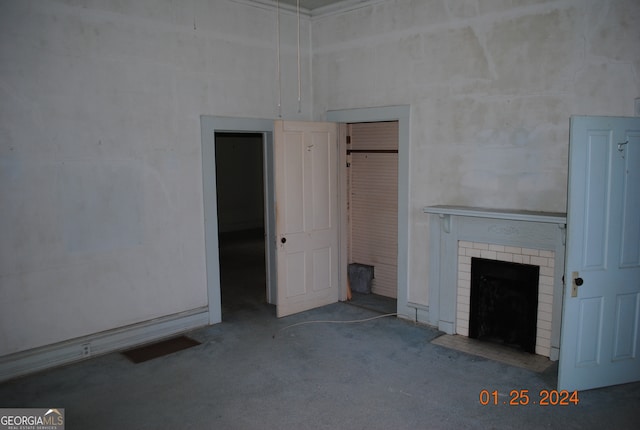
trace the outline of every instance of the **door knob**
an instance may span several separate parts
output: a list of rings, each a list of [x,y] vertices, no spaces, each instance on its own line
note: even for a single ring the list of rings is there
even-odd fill
[[[281,238],[281,242],[282,244],[286,243],[286,238],[284,237]]]
[[[579,272],[572,272],[572,281],[571,296],[573,297],[577,297],[578,289],[579,286],[583,285],[583,279],[579,277]]]

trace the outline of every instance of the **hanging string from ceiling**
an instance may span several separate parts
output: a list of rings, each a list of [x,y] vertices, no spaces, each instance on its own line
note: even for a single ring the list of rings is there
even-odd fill
[[[301,111],[301,73],[300,36],[300,0],[297,0],[297,63],[298,97],[298,113],[302,112]]]
[[[281,71],[281,67],[280,44],[280,0],[277,0],[277,14],[276,18],[277,36],[277,45],[276,49],[277,61],[277,69],[278,91],[278,100],[277,105],[278,117],[282,119],[282,94]]]
[[[278,100],[277,105],[278,117],[282,119],[282,80],[281,57],[281,36],[280,13],[280,0],[276,0],[276,23],[277,43],[276,50],[277,62]],[[300,0],[297,0],[296,4],[297,8],[297,77],[298,103],[297,112],[300,113],[302,108],[301,68],[301,35],[300,12]]]

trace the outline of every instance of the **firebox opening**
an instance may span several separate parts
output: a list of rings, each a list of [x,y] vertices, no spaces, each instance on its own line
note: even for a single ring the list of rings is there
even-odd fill
[[[538,294],[539,266],[478,258],[471,258],[471,286],[469,332],[469,337],[499,343],[521,349],[535,354]]]

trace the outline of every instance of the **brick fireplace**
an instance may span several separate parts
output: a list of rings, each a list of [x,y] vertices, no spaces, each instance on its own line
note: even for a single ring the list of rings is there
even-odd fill
[[[469,336],[471,284],[471,261],[473,257],[491,260],[517,263],[535,266],[539,266],[537,304],[535,353],[544,356],[550,356],[554,280],[553,276],[555,260],[555,252],[551,251],[475,242],[458,241],[458,255],[456,319],[456,333],[465,336]]]
[[[425,207],[424,212],[431,214],[430,231],[429,321],[447,334],[469,335],[469,328],[471,301],[471,273],[472,259],[476,258],[538,266],[539,272],[537,283],[537,310],[535,320],[535,353],[556,360],[559,352],[560,322],[562,303],[562,279],[564,268],[564,246],[566,219],[564,214],[521,211],[510,211],[448,206]]]

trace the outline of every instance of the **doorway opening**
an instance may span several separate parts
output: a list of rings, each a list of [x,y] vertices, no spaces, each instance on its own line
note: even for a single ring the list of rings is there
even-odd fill
[[[215,143],[216,185],[221,302],[223,320],[238,318],[242,313],[268,310],[274,312],[267,304],[267,287],[265,217],[265,206],[264,137],[262,133],[215,132]]]
[[[347,251],[353,304],[388,313],[396,312],[397,307],[398,287],[398,173],[399,125],[398,121],[350,123],[346,125],[347,183]],[[353,279],[354,268],[369,268],[371,275],[367,280],[369,285],[362,285],[362,279]]]

